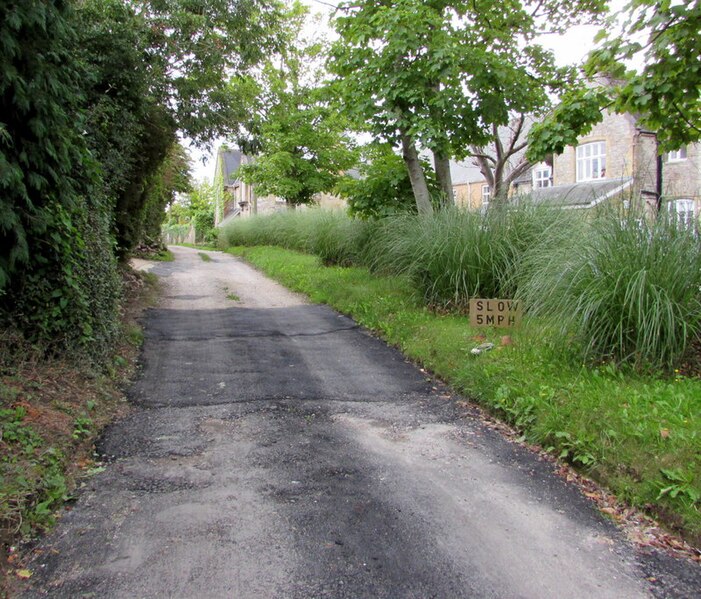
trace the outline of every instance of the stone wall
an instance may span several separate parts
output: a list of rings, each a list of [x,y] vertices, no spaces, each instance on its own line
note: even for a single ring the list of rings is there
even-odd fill
[[[315,196],[315,201],[320,208],[327,209],[342,210],[346,210],[348,206],[345,200],[337,196],[330,194],[326,193],[322,193]]]
[[[283,212],[287,210],[287,203],[275,196],[261,196],[256,198],[257,208],[257,214],[261,215],[272,214],[278,212]]]
[[[257,198],[257,214],[269,214],[286,211],[288,207],[285,201],[275,196],[264,196]],[[347,204],[345,200],[337,196],[329,194],[318,194],[314,204],[324,209],[343,210],[347,209]],[[242,215],[247,217],[251,214],[250,210],[246,210]],[[299,207],[303,209],[306,207]]]
[[[580,138],[579,143],[584,144],[603,140],[606,144],[606,178],[632,177],[634,166],[634,156],[635,138],[637,131],[634,118],[629,115],[618,115],[605,112],[603,121],[593,127],[591,132]],[[555,186],[576,183],[576,148],[571,146],[566,148],[564,152],[554,158],[553,171],[553,182]]]
[[[680,161],[669,161],[667,155],[664,156],[663,175],[663,192],[664,196],[678,198],[698,199],[701,194],[701,150],[697,144],[687,146],[687,159]]]

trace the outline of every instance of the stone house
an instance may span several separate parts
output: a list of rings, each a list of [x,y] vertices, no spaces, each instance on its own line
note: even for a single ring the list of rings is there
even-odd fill
[[[580,138],[577,147],[570,146],[546,163],[533,167],[542,171],[532,178],[535,186],[531,191],[532,196],[539,201],[569,208],[589,208],[609,199],[617,198],[628,204],[638,202],[650,212],[655,212],[659,200],[660,207],[674,211],[683,222],[696,222],[701,211],[701,152],[696,144],[667,153],[658,158],[656,135],[638,125],[637,119],[632,115],[605,112],[602,120],[586,135]]]
[[[491,199],[492,190],[478,167],[470,162],[451,162],[451,169],[454,197],[456,205],[471,210],[483,210],[487,208]],[[550,166],[544,164],[533,167],[514,180],[509,189],[509,197],[530,194],[533,189],[552,185],[551,174],[552,170]]]
[[[224,146],[219,149],[216,156],[214,180],[215,200],[215,226],[223,226],[234,218],[248,216],[259,213],[270,213],[287,209],[284,200],[270,196],[257,197],[254,186],[243,181],[238,176],[238,171],[241,166],[250,162],[251,158],[239,150],[231,150]]]
[[[487,207],[491,194],[489,186],[477,166],[467,161],[463,162],[457,162],[451,161],[450,165],[453,188],[454,199],[457,206],[471,210],[480,210]]]
[[[656,134],[640,127],[634,115],[604,112],[602,122],[594,126],[586,136],[581,137],[577,146],[565,148],[563,153],[533,166],[514,181],[509,190],[509,196],[529,195],[541,203],[573,209],[590,208],[608,200],[621,201],[628,205],[641,205],[650,213],[656,212],[658,201],[661,208],[673,211],[683,223],[698,222],[701,211],[701,145],[693,144],[665,154],[658,158]],[[475,210],[485,209],[490,199],[491,191],[478,167],[469,162],[450,164],[456,205]]]
[[[241,180],[238,176],[238,170],[242,165],[250,163],[253,158],[238,150],[232,150],[223,145],[218,150],[215,163],[214,185],[215,195],[215,226],[222,227],[235,218],[246,217],[256,214],[268,214],[284,211],[288,209],[287,203],[282,199],[275,196],[258,196],[255,192],[255,186]],[[323,193],[315,197],[316,204],[323,208],[330,209],[344,209],[348,206],[344,200],[331,194]]]
[[[241,213],[241,209],[238,204],[235,191],[240,188],[241,182],[237,177],[237,172],[242,162],[243,153],[237,150],[231,150],[222,146],[218,151],[215,160],[215,170],[213,182],[215,199],[215,226],[218,226]]]

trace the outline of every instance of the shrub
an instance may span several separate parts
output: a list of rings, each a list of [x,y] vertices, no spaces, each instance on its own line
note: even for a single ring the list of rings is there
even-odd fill
[[[403,159],[393,151],[390,145],[372,144],[364,149],[364,161],[359,167],[359,177],[345,176],[340,178],[336,186],[336,193],[348,201],[349,215],[364,219],[381,218],[401,213],[417,213],[416,204],[408,172]],[[430,192],[436,206],[441,195],[441,191],[432,168],[427,162],[422,161],[422,165]]]

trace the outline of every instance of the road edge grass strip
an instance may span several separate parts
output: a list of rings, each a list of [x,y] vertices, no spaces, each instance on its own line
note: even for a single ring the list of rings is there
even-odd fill
[[[0,597],[9,596],[18,579],[32,574],[22,567],[22,543],[54,526],[58,511],[85,479],[103,469],[94,453],[94,444],[105,426],[129,413],[129,405],[123,390],[134,377],[144,335],[139,319],[144,310],[155,305],[160,294],[160,285],[155,275],[124,268],[122,272],[124,293],[122,305],[121,336],[113,348],[111,360],[98,370],[93,366],[64,359],[39,357],[29,345],[21,355],[1,356],[0,365],[0,533]]]
[[[148,248],[143,250],[133,252],[134,257],[136,257],[140,259],[158,262],[171,262],[175,260],[173,253],[169,249],[165,248],[152,249]]]
[[[699,499],[701,492],[701,458],[698,449],[701,438],[701,380],[679,376],[664,378],[625,372],[609,364],[593,369],[573,362],[565,348],[551,344],[535,324],[513,332],[470,329],[468,317],[452,314],[436,314],[425,307],[412,291],[410,283],[401,277],[378,276],[361,267],[324,266],[316,256],[270,246],[228,248],[226,252],[243,259],[289,288],[307,295],[313,302],[326,304],[353,318],[462,393],[487,408],[489,412],[520,431],[522,441],[538,447],[576,467],[580,472],[609,488],[619,500],[647,512],[697,548],[701,546],[701,517]],[[479,356],[470,355],[470,350],[483,341],[495,342],[495,349]]]

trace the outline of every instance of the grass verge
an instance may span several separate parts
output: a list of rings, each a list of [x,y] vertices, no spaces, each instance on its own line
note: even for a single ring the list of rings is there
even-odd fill
[[[341,212],[321,210],[291,211],[236,220],[225,227],[218,239],[222,247],[271,245],[318,255],[326,265],[368,267],[372,273],[406,277],[427,305],[440,311],[466,312],[471,298],[521,298],[530,315],[538,315],[543,326],[549,325],[549,337],[560,336],[560,343],[578,356],[578,360],[593,364],[611,362],[655,374],[662,371],[671,375],[676,367],[688,374],[701,374],[698,350],[701,340],[701,250],[695,230],[681,226],[673,214],[662,214],[652,222],[636,212],[609,206],[585,213],[543,207],[524,200],[504,210],[490,209],[484,214],[456,209],[440,210],[429,216],[399,215],[369,221],[350,218]]]
[[[696,547],[701,547],[701,400],[701,380],[679,375],[663,378],[622,370],[610,364],[597,368],[585,367],[570,359],[571,353],[547,341],[536,321],[502,339],[504,331],[471,329],[467,317],[454,314],[436,314],[424,306],[407,277],[375,276],[363,267],[325,267],[318,257],[275,247],[234,247],[226,251],[241,257],[290,288],[306,294],[315,302],[329,304],[375,332],[461,392],[473,398],[521,432],[524,441],[535,444],[577,467],[581,472],[603,484],[624,501],[651,514]],[[496,349],[476,357],[469,350],[485,339],[496,343]]]
[[[25,346],[21,353],[5,354],[1,348],[10,344],[0,343],[0,569],[0,598],[8,595],[13,580],[32,575],[19,567],[17,543],[49,528],[55,523],[57,511],[71,496],[83,479],[99,471],[101,467],[95,460],[93,443],[105,425],[128,412],[128,405],[122,389],[133,376],[143,335],[137,320],[144,308],[154,304],[159,292],[155,275],[125,270],[123,274],[125,292],[121,325],[122,331],[109,363],[99,372],[88,366],[65,360],[39,358],[33,348]],[[6,331],[0,334],[0,339],[13,333]]]

